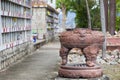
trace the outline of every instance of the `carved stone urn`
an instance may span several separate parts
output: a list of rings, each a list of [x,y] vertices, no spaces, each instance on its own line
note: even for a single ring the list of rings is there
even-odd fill
[[[62,62],[60,67],[59,72],[58,71],[60,77],[75,78],[92,78],[101,77],[103,74],[103,72],[100,66],[96,64],[96,60],[99,49],[103,48],[102,47],[102,45],[104,41],[104,34],[103,36],[102,32],[98,31],[93,31],[89,29],[83,29],[79,28],[77,29],[71,30],[60,33],[62,34],[58,37],[60,37],[61,46],[60,53],[60,57],[62,58]],[[83,53],[86,59],[86,63],[82,64],[67,64],[67,59],[69,51],[73,48],[77,48],[81,49],[81,50]]]

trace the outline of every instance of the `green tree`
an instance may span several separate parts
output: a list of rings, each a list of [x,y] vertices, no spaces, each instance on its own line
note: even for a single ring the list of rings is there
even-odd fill
[[[93,6],[95,5],[95,0],[72,0],[73,2],[72,1],[73,6],[72,4],[74,11],[75,11],[77,16],[76,15],[76,19],[77,27],[80,27],[89,28],[87,27],[91,28],[91,22],[92,18],[90,14]],[[87,23],[88,23],[88,24],[87,25]]]
[[[77,27],[79,27],[86,28],[91,27],[91,23],[93,28],[95,26],[100,27],[100,10],[99,12],[100,8],[97,6],[96,8],[92,8],[96,5],[96,0],[86,0],[88,1],[84,0],[57,0],[57,7],[62,9],[63,15],[63,19],[64,17],[63,22],[64,22],[62,26],[64,25],[65,25],[65,24],[66,18],[66,12],[70,10],[73,10],[76,14],[76,23]],[[87,24],[88,22],[90,25],[90,26]],[[64,26],[64,28],[65,30],[65,27],[66,26]]]
[[[108,0],[104,0],[104,4],[105,12],[105,21],[106,27],[106,31],[109,31],[108,22],[109,22],[108,19]]]
[[[95,2],[95,6],[92,8],[90,12],[91,14],[92,27],[94,29],[100,30],[101,28],[100,13],[100,4],[97,2]]]
[[[111,35],[114,35],[116,25],[115,21],[116,23],[116,0],[110,0],[110,20],[109,25],[110,23],[109,27],[110,25],[109,29],[110,27],[110,31],[109,31]]]
[[[67,11],[70,9],[71,4],[71,0],[57,0],[56,4],[57,6],[57,8],[61,8],[63,16],[62,14],[63,18],[62,19],[62,26],[64,31],[65,29],[66,16]]]
[[[101,19],[102,32],[104,33],[105,39],[105,40],[103,44],[102,54],[102,58],[105,58],[106,48],[106,24],[105,13],[104,0],[100,0],[100,7]]]
[[[88,28],[92,29],[91,28],[91,17],[89,8],[88,1],[89,0],[85,0],[86,2],[87,13],[88,19]]]
[[[116,14],[117,12],[116,21],[116,29],[117,31],[120,30],[120,1],[118,0],[116,0]],[[118,17],[118,15],[119,15],[119,16]]]

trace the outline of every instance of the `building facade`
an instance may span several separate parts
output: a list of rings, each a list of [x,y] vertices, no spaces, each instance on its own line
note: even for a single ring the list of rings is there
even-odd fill
[[[32,6],[32,16],[33,14],[32,21],[32,33],[36,33],[38,35],[38,39],[44,39],[45,37],[46,41],[52,40],[54,37],[54,32],[55,28],[58,24],[58,13],[55,8],[49,5],[48,3],[51,3],[49,1],[47,2],[39,0],[35,1],[33,1]]]
[[[34,2],[39,2],[37,3],[42,2],[44,2],[50,5],[51,7],[56,8],[56,0],[31,0]]]
[[[10,66],[11,65],[15,62],[31,52],[29,48],[30,48],[31,42],[31,16],[32,18],[31,11],[31,0],[0,0],[0,24],[1,22],[0,27],[0,70]]]

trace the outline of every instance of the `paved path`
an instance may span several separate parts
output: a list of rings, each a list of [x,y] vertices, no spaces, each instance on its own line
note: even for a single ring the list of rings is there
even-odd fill
[[[32,55],[28,57],[24,60],[18,64],[17,64],[13,66],[7,70],[1,73],[0,74],[0,80],[54,80],[54,76],[55,77],[57,76],[57,72],[60,59],[59,54],[59,50],[60,46],[59,43],[55,42],[56,43],[49,43],[41,47],[39,50],[35,51],[35,54]]]

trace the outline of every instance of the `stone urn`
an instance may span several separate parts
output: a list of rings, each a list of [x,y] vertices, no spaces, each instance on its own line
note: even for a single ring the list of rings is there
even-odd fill
[[[62,62],[60,67],[59,72],[58,71],[60,77],[75,78],[92,78],[101,77],[103,74],[103,72],[100,66],[96,64],[97,55],[100,48],[101,50],[102,46],[102,45],[104,41],[104,36],[102,32],[98,31],[93,31],[89,29],[83,29],[79,28],[77,29],[71,30],[60,33],[62,34],[58,37],[60,37],[61,48],[60,51],[60,57],[62,58]],[[73,48],[77,48],[81,49],[81,50],[83,53],[86,59],[86,63],[82,64],[67,64],[67,59],[69,51]]]

